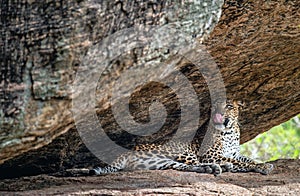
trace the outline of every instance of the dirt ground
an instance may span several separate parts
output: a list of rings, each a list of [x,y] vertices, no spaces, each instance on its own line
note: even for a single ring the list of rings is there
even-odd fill
[[[275,169],[270,175],[266,176],[254,173],[224,173],[220,176],[216,177],[212,175],[187,172],[182,172],[170,170],[158,171],[146,171],[122,172],[101,176],[77,177],[62,177],[50,175],[43,175],[0,180],[0,195],[160,195],[164,194],[187,195],[300,195],[300,160],[279,160],[274,162]]]

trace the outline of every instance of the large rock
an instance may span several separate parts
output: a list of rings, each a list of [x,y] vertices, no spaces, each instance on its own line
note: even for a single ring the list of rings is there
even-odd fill
[[[286,2],[268,1],[225,1],[221,18],[215,28],[222,1],[205,1],[179,4],[174,2],[160,1],[143,2],[139,1],[71,1],[63,2],[54,0],[45,2],[37,1],[16,2],[11,0],[1,5],[1,68],[0,97],[1,101],[0,118],[0,163],[6,161],[0,168],[2,174],[5,170],[7,175],[23,174],[15,171],[22,171],[26,174],[57,171],[64,168],[94,164],[97,159],[90,153],[82,143],[76,130],[79,126],[93,131],[100,124],[110,138],[120,146],[129,148],[138,143],[153,142],[162,142],[173,137],[181,122],[182,112],[180,95],[162,83],[149,83],[137,89],[131,94],[121,88],[117,90],[117,97],[130,98],[129,109],[136,122],[146,124],[156,117],[158,123],[162,117],[168,117],[160,131],[147,136],[131,134],[130,130],[124,129],[116,122],[112,108],[117,103],[114,99],[110,102],[112,88],[126,71],[132,70],[139,74],[146,73],[145,77],[168,73],[170,79],[177,70],[169,70],[168,65],[173,63],[188,81],[195,93],[197,103],[192,109],[200,114],[200,118],[192,113],[184,119],[197,119],[199,127],[187,126],[182,135],[192,135],[198,130],[197,137],[201,139],[205,133],[210,115],[210,101],[219,95],[210,93],[212,89],[222,89],[224,84],[214,83],[219,78],[218,73],[209,71],[211,77],[205,77],[205,69],[199,69],[199,59],[212,64],[217,63],[225,85],[228,98],[242,100],[247,104],[241,116],[242,131],[241,136],[242,143],[276,125],[287,120],[300,112],[300,79],[299,64],[300,46],[299,30],[300,18],[297,14],[300,7],[296,0]],[[95,112],[100,121],[90,123],[79,121],[85,114],[75,113],[77,127],[74,122],[72,99],[76,99],[80,92],[73,92],[76,73],[88,72],[100,60],[104,57],[108,66],[96,83],[85,83],[88,90],[96,89]],[[158,27],[167,27],[155,34],[160,42],[142,42],[142,47],[136,47],[111,60],[109,49],[117,48],[130,39],[130,30],[137,32],[146,32],[145,25],[156,25],[154,29]],[[90,112],[89,105],[77,105],[76,111]],[[129,77],[122,84],[126,86],[139,79]],[[160,43],[173,43],[172,48],[166,46],[158,47]],[[200,43],[204,43],[212,57],[208,56]],[[175,77],[180,89],[187,87]],[[185,101],[194,100],[191,95],[183,96]],[[167,108],[157,113],[151,113],[163,107]],[[145,34],[141,34],[151,40],[152,35]],[[96,71],[86,77],[92,79]],[[152,69],[139,69],[145,65]],[[86,96],[84,100],[88,102],[90,97]],[[89,82],[83,76],[83,82]],[[138,41],[144,41],[141,36]],[[117,149],[109,148],[111,152]],[[209,82],[214,84],[211,88]],[[208,37],[213,28],[212,34]]]

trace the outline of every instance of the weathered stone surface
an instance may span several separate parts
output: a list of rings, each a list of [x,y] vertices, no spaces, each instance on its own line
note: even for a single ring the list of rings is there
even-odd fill
[[[178,195],[297,195],[300,190],[300,179],[299,160],[280,160],[273,163],[276,167],[272,174],[267,176],[255,173],[224,173],[218,177],[208,174],[201,174],[189,172],[182,172],[169,170],[161,171],[145,171],[125,172],[108,175],[93,177],[68,177],[43,175],[2,180],[0,183],[0,194],[5,195],[97,195],[105,194],[110,195],[163,195],[167,194]]]

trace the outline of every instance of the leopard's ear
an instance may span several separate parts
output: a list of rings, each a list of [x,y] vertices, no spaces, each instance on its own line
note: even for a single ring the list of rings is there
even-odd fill
[[[239,110],[241,110],[245,107],[245,103],[243,101],[239,100],[234,100],[233,103],[235,106],[236,108],[237,106]]]
[[[246,105],[244,101],[240,100],[238,100],[237,103],[240,109],[243,109]]]

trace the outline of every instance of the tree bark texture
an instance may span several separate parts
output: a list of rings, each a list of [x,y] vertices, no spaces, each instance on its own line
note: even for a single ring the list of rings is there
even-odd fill
[[[49,1],[45,2],[35,1],[7,1],[1,5],[1,83],[0,96],[1,101],[0,120],[0,164],[0,171],[9,175],[10,171],[16,171],[21,175],[45,172],[54,172],[64,168],[89,166],[97,163],[97,158],[92,155],[82,143],[76,129],[72,112],[72,100],[77,93],[72,94],[72,85],[75,79],[76,72],[84,67],[82,61],[88,52],[100,52],[92,47],[107,37],[127,28],[146,25],[158,25],[163,26],[170,23],[176,23],[176,27],[192,38],[194,42],[203,41],[218,65],[225,85],[228,98],[242,100],[247,104],[241,115],[241,141],[245,142],[274,126],[287,120],[300,112],[300,65],[299,61],[300,51],[300,20],[299,13],[300,5],[296,0],[288,1],[236,1],[226,0],[223,6],[221,18],[216,26],[221,1],[209,1],[198,6],[166,1],[155,1],[145,2],[137,0],[133,1]],[[111,96],[110,89],[125,71],[141,63],[176,62],[179,70],[187,77],[194,88],[199,101],[200,118],[197,136],[201,139],[205,133],[210,115],[210,95],[206,82],[197,67],[183,58],[177,58],[173,51],[155,50],[150,47],[137,48],[113,60],[98,82],[96,96],[101,95],[102,99],[97,99],[96,110],[99,122],[109,137],[119,145],[130,148],[138,143],[159,142],[172,138],[180,122],[180,105],[174,92],[162,84],[153,82],[140,88],[130,95],[120,93],[125,97],[130,97],[130,111],[136,122],[145,123],[150,122],[148,109],[152,102],[159,101],[165,107],[168,117],[160,131],[148,136],[137,136],[124,131],[115,121],[109,100]],[[191,16],[200,12],[204,14],[201,22],[196,23]],[[197,56],[197,50],[192,50],[189,55]],[[187,129],[184,133],[188,134],[191,130]],[[124,85],[131,84],[129,79]]]

